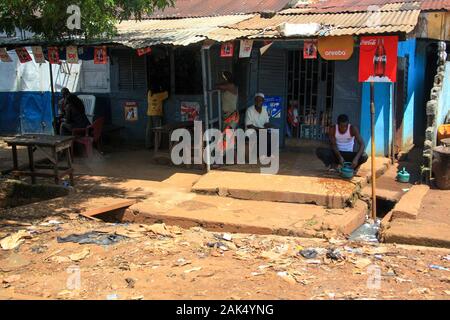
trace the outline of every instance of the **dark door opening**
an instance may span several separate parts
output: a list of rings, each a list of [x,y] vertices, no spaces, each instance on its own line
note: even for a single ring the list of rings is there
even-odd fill
[[[402,150],[403,142],[403,126],[404,110],[406,102],[407,92],[407,82],[408,76],[407,72],[408,68],[408,57],[398,57],[397,81],[395,87],[395,110],[394,114],[395,134],[395,141],[393,153],[396,158]]]
[[[160,87],[164,91],[170,91],[170,58],[169,51],[165,48],[161,48],[157,47],[153,49],[152,53],[147,55],[147,77],[148,89],[151,89],[153,83]]]
[[[322,140],[326,139],[326,133],[332,121],[334,81],[334,62],[325,60],[319,57],[316,59],[304,59],[302,51],[288,51],[288,136],[299,139]]]

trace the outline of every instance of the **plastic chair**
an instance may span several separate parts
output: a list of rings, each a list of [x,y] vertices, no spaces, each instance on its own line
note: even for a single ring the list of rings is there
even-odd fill
[[[78,98],[82,100],[85,108],[85,112],[87,117],[91,124],[93,124],[94,114],[95,116],[95,111],[96,97],[93,95],[78,95]]]
[[[104,122],[104,117],[96,119],[93,124],[85,128],[78,128],[72,130],[72,135],[75,136],[74,143],[81,144],[84,148],[87,157],[92,157],[93,145],[95,144],[100,152],[101,150],[101,139],[103,126]]]

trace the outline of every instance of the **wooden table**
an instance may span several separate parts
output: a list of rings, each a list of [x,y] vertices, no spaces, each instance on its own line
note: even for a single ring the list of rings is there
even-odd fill
[[[6,144],[12,147],[13,169],[12,174],[16,176],[31,176],[32,184],[36,184],[36,177],[47,177],[54,178],[55,183],[58,184],[62,178],[68,175],[72,186],[74,185],[71,148],[74,137],[70,136],[49,135],[31,134],[27,134],[5,139]],[[27,147],[28,151],[29,165],[29,170],[20,170],[18,162],[17,149],[18,146],[22,146]],[[51,165],[35,164],[33,154],[35,150],[40,150],[51,163]],[[58,156],[59,153],[65,154],[67,161],[67,167],[59,167],[58,164],[59,161]],[[54,173],[40,172],[35,169],[50,169]]]

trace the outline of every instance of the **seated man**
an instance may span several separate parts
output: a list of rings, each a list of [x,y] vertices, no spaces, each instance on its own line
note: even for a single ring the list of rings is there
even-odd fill
[[[259,135],[258,131],[261,129],[268,129],[272,128],[267,110],[263,106],[265,98],[264,94],[258,92],[255,96],[255,104],[249,107],[246,112],[245,121],[245,125],[246,129],[253,129],[257,131],[258,135],[257,134],[258,140],[258,151],[259,149]],[[271,144],[270,131],[269,129],[267,140],[267,156],[271,157]]]
[[[360,166],[368,160],[368,155],[364,152],[365,144],[357,128],[349,123],[348,115],[342,114],[337,119],[338,124],[330,128],[329,135],[331,148],[319,148],[316,150],[316,154],[321,161],[331,170],[334,170],[343,165],[344,162],[351,162],[355,173],[359,170]],[[355,140],[358,142],[359,148],[357,152],[354,151]]]
[[[66,102],[65,113],[65,118],[61,124],[60,135],[72,135],[72,129],[84,128],[88,127],[90,124],[89,120],[86,115],[84,105],[81,99],[79,99],[76,95],[70,94],[67,98]]]

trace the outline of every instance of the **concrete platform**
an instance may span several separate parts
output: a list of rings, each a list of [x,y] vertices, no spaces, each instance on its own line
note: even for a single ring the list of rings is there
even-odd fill
[[[382,233],[382,241],[389,243],[397,243],[415,245],[441,247],[450,248],[450,234],[449,230],[450,225],[443,223],[434,222],[429,220],[417,219],[418,220],[402,219],[397,219],[392,222],[389,225]]]
[[[330,208],[344,208],[350,203],[354,201],[355,195],[357,191],[357,185],[347,180],[320,177],[302,176],[266,175],[254,173],[212,171],[204,175],[193,186],[192,191],[197,193],[224,196],[240,199],[309,204],[313,204]]]
[[[365,220],[367,209],[366,203],[358,200],[354,208],[338,209],[328,209],[314,205],[245,200],[203,195],[195,195],[190,199],[186,200],[180,199],[169,203],[165,200],[151,199],[137,203],[127,209],[121,219],[125,222],[148,223],[164,222],[169,225],[177,225],[183,227],[200,226],[211,231],[248,233],[257,234],[272,234],[288,236],[315,237],[334,236],[338,234],[349,234],[361,225]]]
[[[427,190],[427,186],[414,186],[415,190],[407,197],[403,197],[400,201],[401,206],[397,208],[399,213],[395,214],[394,210],[383,219],[381,234],[382,241],[390,243],[400,243],[427,246],[445,247],[450,248],[450,200],[450,191],[438,190]]]

